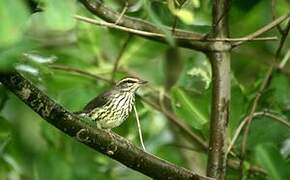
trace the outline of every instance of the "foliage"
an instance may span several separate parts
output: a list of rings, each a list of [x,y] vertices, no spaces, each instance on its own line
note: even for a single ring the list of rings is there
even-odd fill
[[[48,95],[71,111],[78,111],[92,98],[111,86],[106,82],[65,70],[56,70],[56,66],[76,68],[110,79],[114,64],[123,45],[128,37],[126,33],[73,20],[73,14],[91,16],[81,4],[74,1],[40,0],[14,0],[12,1],[0,1],[0,71],[8,70],[15,67]],[[176,1],[155,1],[131,0],[129,5],[128,15],[148,19],[159,26],[166,35],[167,45],[141,38],[133,35],[121,57],[119,67],[116,73],[116,79],[132,74],[150,81],[149,85],[138,92],[146,97],[160,98],[163,93],[170,98],[172,110],[176,116],[204,139],[208,140],[211,94],[211,66],[204,55],[187,49],[175,48],[181,56],[176,59],[168,59],[167,52],[175,43],[170,33],[163,25],[172,25],[177,15],[177,27],[203,33],[208,32],[211,21],[211,1],[192,0],[184,3],[186,11],[177,10]],[[148,178],[121,165],[73,140],[49,125],[0,85],[0,179],[148,179]],[[232,52],[232,97],[228,134],[231,138],[246,115],[259,86],[264,77],[274,55],[276,43],[270,42],[257,42],[247,44]],[[149,152],[178,165],[204,173],[206,161],[205,153],[196,152],[170,123],[163,114],[138,99],[137,107],[141,121],[145,144]],[[289,143],[290,133],[289,127],[284,126],[268,118],[257,117],[252,124],[247,149],[247,163],[258,165],[266,170],[268,174],[267,179],[288,179],[290,172],[290,165],[289,161],[290,147]],[[256,0],[252,2],[232,1],[230,15],[230,27],[232,36],[238,37],[252,32],[271,21],[269,1]],[[290,76],[278,71],[273,75],[271,84],[266,90],[258,107],[259,111],[270,110],[290,120]],[[129,119],[120,127],[113,130],[138,145],[139,143],[136,123],[133,112]],[[165,90],[165,85],[170,72],[166,71],[165,61],[181,61],[181,72],[175,74],[177,81],[169,91]],[[289,1],[279,1],[276,8],[278,15],[286,13],[290,8]],[[124,4],[117,0],[110,0],[104,4],[121,12]],[[235,180],[238,176],[237,170],[230,170],[227,176]],[[235,145],[234,152],[238,155],[241,144],[241,136]],[[277,35],[277,31],[272,31],[266,35]],[[262,174],[252,178],[263,179]],[[285,46],[289,50],[289,39]],[[200,155],[192,158],[192,153]],[[290,68],[289,62],[284,69]],[[287,54],[283,50],[282,55]]]

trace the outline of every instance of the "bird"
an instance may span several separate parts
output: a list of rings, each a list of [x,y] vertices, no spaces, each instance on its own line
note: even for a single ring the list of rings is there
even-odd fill
[[[95,125],[99,128],[104,129],[111,129],[119,126],[128,118],[129,114],[132,110],[135,102],[135,94],[138,89],[143,85],[147,83],[147,81],[134,77],[125,77],[119,81],[109,90],[102,93],[90,101],[83,109],[83,110],[77,113],[79,116],[87,118],[96,123]]]

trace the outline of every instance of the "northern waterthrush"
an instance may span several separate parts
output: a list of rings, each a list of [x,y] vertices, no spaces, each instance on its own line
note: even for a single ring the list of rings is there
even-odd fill
[[[115,86],[110,90],[101,94],[92,100],[84,107],[83,111],[77,113],[81,116],[85,116],[95,122],[98,127],[104,129],[110,129],[116,127],[120,125],[128,118],[129,114],[132,110],[135,100],[135,93],[139,87],[144,84],[148,82],[137,78],[127,77],[117,82]]]

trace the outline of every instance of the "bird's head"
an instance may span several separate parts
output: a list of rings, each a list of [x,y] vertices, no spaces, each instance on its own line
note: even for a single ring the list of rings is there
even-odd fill
[[[115,89],[116,89],[123,92],[130,92],[135,93],[138,88],[142,85],[147,83],[147,81],[142,80],[138,78],[132,77],[127,77],[122,79],[115,85]]]

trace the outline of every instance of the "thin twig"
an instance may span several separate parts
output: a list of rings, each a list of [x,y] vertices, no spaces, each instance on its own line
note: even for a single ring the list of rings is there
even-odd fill
[[[275,20],[276,18],[275,8],[276,6],[276,0],[272,0],[271,3],[271,8],[272,16],[272,20]],[[282,27],[279,25],[281,24],[277,25],[277,28],[281,35],[283,32]]]
[[[92,24],[120,30],[130,33],[143,36],[152,37],[165,38],[165,35],[160,33],[154,33],[146,31],[143,31],[117,25],[113,23],[111,23],[100,21],[86,17],[77,15],[73,16],[78,20]],[[262,41],[277,40],[277,37],[260,37],[256,38],[256,37],[250,39],[246,37],[238,38],[207,38],[191,36],[179,36],[175,34],[174,33],[173,38],[180,40],[200,41],[217,41],[234,42],[239,41],[237,42],[244,41]]]
[[[274,120],[275,120],[283,125],[288,126],[286,127],[290,128],[290,124],[289,120],[284,117],[284,118],[278,116],[272,113],[265,111],[261,111],[263,112],[258,112],[254,113],[254,117],[261,116],[269,117],[270,118]]]
[[[165,109],[162,110],[159,105],[141,96],[139,96],[143,102],[147,104],[164,115],[174,124],[182,130],[190,139],[194,141],[201,147],[202,147],[202,150],[207,150],[208,146],[207,147],[207,142],[202,139],[197,135],[190,130],[183,122],[183,120],[175,116],[175,114]],[[101,79],[96,77],[100,77],[94,74],[78,69],[68,67],[64,66],[59,66],[62,68],[54,68],[60,70],[67,72],[76,73],[80,75],[83,75],[92,78],[96,78],[101,80],[107,83],[111,83],[112,82],[108,79],[104,78]],[[234,168],[234,164],[240,163],[239,162],[239,160],[231,160],[233,161],[228,161],[228,165],[233,168]],[[255,171],[260,173],[264,173],[264,170],[261,170],[261,168],[251,168],[252,171]],[[57,65],[50,65],[52,68]],[[253,167],[255,166],[250,166]]]
[[[135,115],[136,118],[138,131],[141,145],[144,151],[146,152],[146,149],[144,144],[143,139],[142,133],[141,126],[137,110],[134,104],[133,107],[133,108]]]
[[[256,31],[255,32],[243,37],[243,38],[247,39],[246,40],[238,42],[232,44],[232,47],[235,47],[240,45],[259,36],[260,35],[270,30],[275,27],[281,23],[285,20],[289,18],[290,14],[290,13],[286,13],[288,14],[281,16],[270,23],[261,28]]]
[[[187,136],[193,140],[203,149],[207,149],[207,142],[206,142],[199,137],[199,136],[195,134],[183,123],[182,123],[183,121],[177,118],[174,114],[169,111],[164,109],[162,110],[159,105],[141,96],[139,96],[143,102],[144,102],[152,107],[158,111],[164,114],[169,120],[183,131]],[[102,77],[103,78],[99,78],[99,76],[97,76],[88,72],[73,68],[62,66],[60,67],[62,68],[57,68],[55,69],[63,70],[67,72],[71,72],[75,73],[76,72],[79,74],[87,76],[93,78],[97,78],[104,81],[108,83],[112,82],[111,81]],[[57,65],[55,65],[49,66],[53,68]]]
[[[283,46],[289,33],[290,29],[290,17],[287,24],[287,25],[283,31],[282,35],[281,33],[282,36],[280,41],[279,46],[276,52],[275,57],[275,62],[277,61],[280,56]]]
[[[289,49],[284,57],[281,61],[278,66],[278,69],[283,69],[284,67],[287,63],[290,58],[290,49]]]
[[[156,110],[162,113],[174,124],[178,127],[192,140],[198,144],[201,148],[205,150],[208,148],[207,144],[208,143],[194,133],[192,131],[188,126],[183,123],[183,120],[179,119],[175,114],[165,109],[161,109],[160,105],[157,104],[146,98],[142,97],[141,100],[152,107]]]
[[[203,37],[205,38],[212,34],[214,29],[215,29],[216,26],[219,26],[223,19],[224,18],[228,15],[231,5],[231,1],[233,0],[229,0],[227,5],[224,9],[222,13],[216,22],[213,23],[213,27],[209,33],[208,32],[206,36]],[[217,27],[216,29],[218,29]]]
[[[231,141],[228,146],[228,148],[226,152],[226,157],[227,157],[232,148],[240,134],[241,130],[243,129],[245,125],[248,120],[249,117],[247,116],[240,124],[236,130],[234,135]]]
[[[113,82],[115,77],[116,71],[120,62],[120,61],[128,46],[131,39],[132,39],[132,35],[130,34],[129,34],[121,48],[115,61],[114,64],[112,72],[111,81]]]
[[[253,118],[260,117],[258,116],[263,116],[268,117],[290,128],[290,125],[289,120],[280,117],[272,113],[266,111],[262,111],[260,112],[256,112],[253,114]],[[228,155],[236,141],[240,134],[242,130],[246,124],[249,118],[249,116],[245,117],[236,130],[234,135],[230,143],[226,152],[226,155]]]
[[[127,11],[128,9],[128,1],[126,0],[125,5],[121,13],[120,14],[120,15],[114,24],[119,24],[120,21],[123,17]]]
[[[285,43],[285,41],[289,33],[290,27],[290,21],[289,19],[287,26],[283,32],[280,42],[275,54],[274,61],[274,62],[269,69],[264,80],[263,81],[257,93],[250,111],[248,117],[249,117],[246,123],[246,125],[243,138],[242,140],[241,151],[240,173],[240,178],[242,178],[244,176],[243,165],[245,157],[246,148],[247,140],[249,132],[250,125],[254,116],[254,112],[256,111],[258,104],[263,92],[270,83],[273,71],[274,71],[275,65],[274,65],[277,61],[280,56],[280,54]]]
[[[108,22],[115,23],[118,18],[120,17],[120,13],[117,12],[110,8],[105,6],[99,1],[94,1],[94,2],[87,0],[79,0],[91,13],[96,15]],[[137,18],[124,15],[119,23],[119,25],[124,27],[131,28],[138,30],[151,32],[158,33],[162,32],[158,26],[148,21],[147,21]],[[202,34],[178,29],[176,29],[175,34],[177,34],[181,36],[197,36],[202,37]],[[165,27],[169,30],[170,30],[170,27]]]
[[[29,107],[38,114],[46,121],[57,128],[64,133],[72,137],[80,136],[77,140],[91,148],[113,159],[118,161],[129,168],[136,170],[154,179],[161,179],[165,177],[170,177],[173,179],[212,179],[207,177],[199,175],[191,171],[168,162],[143,151],[124,138],[112,132],[106,131],[102,129],[92,127],[82,122],[79,117],[68,111],[63,107],[51,99],[29,81],[19,74],[15,72],[7,73],[0,72],[0,80],[3,85],[12,92]],[[156,171],[157,168],[160,171]]]
[[[75,73],[88,76],[96,79],[101,80],[105,82],[110,83],[111,81],[101,76],[91,73],[87,71],[86,71],[76,68],[60,65],[57,65],[53,64],[55,65],[48,65],[48,67],[53,69],[58,70],[66,71]]]
[[[171,31],[174,35],[175,30],[177,25],[178,19],[176,15],[174,15],[174,19],[173,24],[171,30]],[[180,10],[187,0],[185,0],[180,3],[182,4],[178,4],[178,5],[177,9]]]

